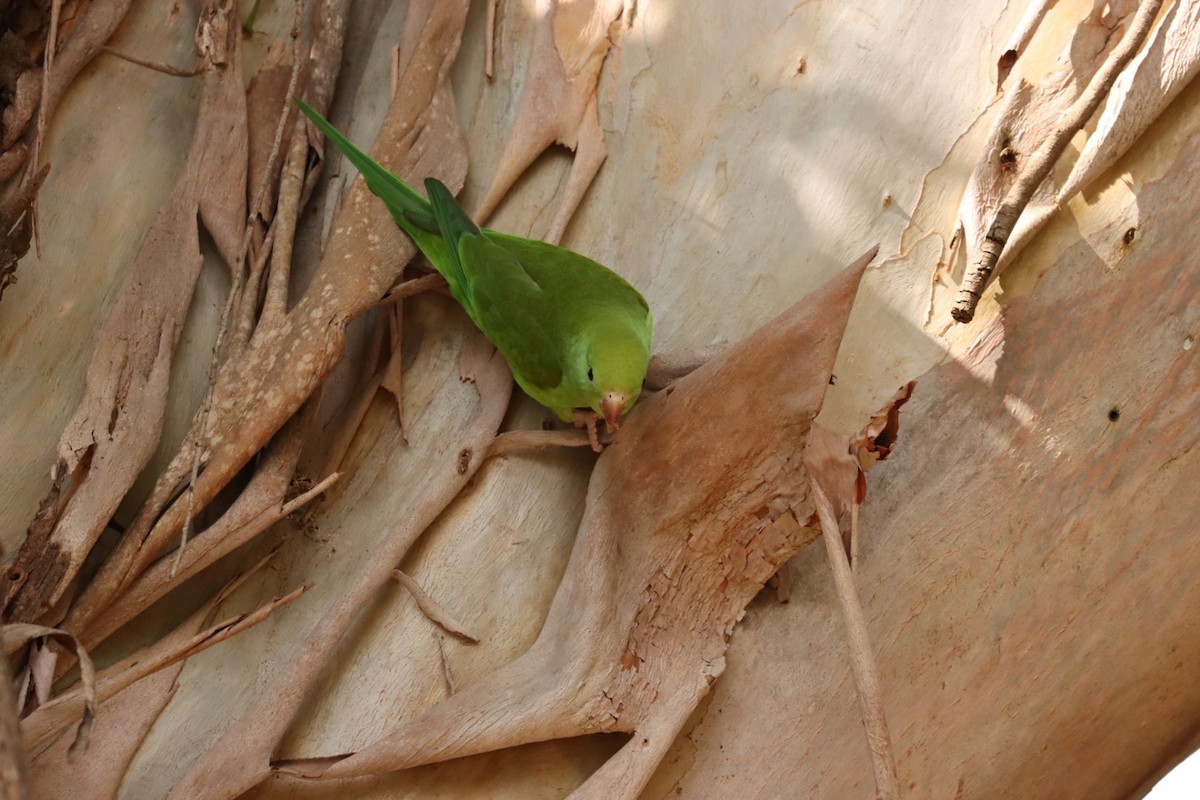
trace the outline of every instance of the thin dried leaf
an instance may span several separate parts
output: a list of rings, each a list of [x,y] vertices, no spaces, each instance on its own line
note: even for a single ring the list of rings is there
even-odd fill
[[[68,752],[68,763],[75,763],[87,749],[92,725],[96,717],[97,693],[95,670],[88,653],[75,637],[64,630],[26,623],[10,623],[0,627],[0,639],[6,651],[37,639],[52,638],[72,648],[80,666],[80,707],[72,716],[81,714],[74,739]]]

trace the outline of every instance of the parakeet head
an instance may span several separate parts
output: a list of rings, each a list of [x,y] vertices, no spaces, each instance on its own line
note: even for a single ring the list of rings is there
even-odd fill
[[[638,398],[647,369],[649,350],[645,335],[625,326],[614,326],[597,330],[586,351],[586,379],[595,395],[590,408],[605,419],[608,430],[615,430],[623,414],[631,409]]]

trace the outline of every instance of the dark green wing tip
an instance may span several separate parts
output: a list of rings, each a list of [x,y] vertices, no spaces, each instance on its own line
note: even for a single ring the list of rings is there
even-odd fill
[[[445,184],[435,177],[429,177],[424,180],[425,187],[428,196],[432,199],[435,193],[452,199],[453,195]]]
[[[458,204],[453,194],[445,184],[435,177],[425,178],[424,183],[428,197],[436,215],[443,234],[450,241],[457,241],[458,237],[465,234],[480,235],[480,230]]]

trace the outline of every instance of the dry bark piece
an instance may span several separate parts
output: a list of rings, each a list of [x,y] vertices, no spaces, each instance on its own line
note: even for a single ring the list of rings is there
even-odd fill
[[[100,672],[95,683],[100,709],[88,757],[75,764],[64,764],[65,738],[51,739],[79,710],[82,698],[79,689],[67,692],[25,719],[22,728],[27,748],[33,753],[36,796],[42,800],[69,800],[73,798],[116,798],[129,765],[155,722],[175,693],[177,678],[188,658],[266,619],[275,610],[300,596],[307,587],[302,587],[250,613],[237,615],[202,632],[197,632],[219,604],[269,560],[270,555],[237,577],[167,636]]]
[[[850,308],[871,253],[729,351],[635,407],[597,464],[590,483],[585,514],[568,567],[539,638],[525,654],[392,731],[389,735],[349,757],[280,763],[284,771],[327,779],[373,774],[531,742],[598,732],[634,733],[629,742],[571,796],[575,798],[636,798],[689,716],[723,670],[728,637],[750,601],[785,560],[819,534],[806,526],[813,515],[802,454],[813,417],[819,411]],[[663,475],[687,475],[686,480],[664,481]]]
[[[63,630],[26,623],[10,623],[0,627],[0,637],[6,652],[33,640],[51,639],[65,643],[73,649],[80,667],[80,687],[77,691],[82,700],[81,708],[76,712],[80,717],[75,736],[67,752],[67,761],[74,764],[87,749],[97,708],[95,672],[92,662],[87,652],[75,637]]]
[[[1023,248],[1068,201],[1102,175],[1125,154],[1200,71],[1200,2],[1188,0],[1171,4],[1154,31],[1150,41],[1132,60],[1113,85],[1104,108],[1069,174],[1050,202],[1025,210],[996,267],[1001,273]]]

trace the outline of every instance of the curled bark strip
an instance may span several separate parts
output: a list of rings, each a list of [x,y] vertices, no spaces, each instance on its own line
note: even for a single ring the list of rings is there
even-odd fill
[[[479,642],[479,638],[465,630],[465,626],[451,616],[441,605],[437,600],[430,595],[410,576],[398,569],[394,569],[392,574],[396,581],[408,591],[424,615],[447,632],[466,642],[474,644]]]
[[[95,705],[102,704],[136,682],[187,659],[252,627],[267,619],[272,613],[302,596],[311,586],[305,585],[272,600],[254,611],[236,615],[218,623],[201,632],[183,636],[178,633],[194,631],[220,598],[215,598],[173,634],[137,652],[99,673],[92,687],[91,702]],[[22,729],[31,752],[36,751],[86,707],[88,696],[86,687],[69,690],[38,709],[22,722]]]
[[[487,457],[491,458],[525,450],[543,450],[553,447],[582,447],[591,445],[588,434],[580,430],[544,431],[522,430],[502,433],[495,438],[487,450]]]
[[[73,742],[68,753],[68,761],[74,764],[87,748],[91,729],[95,718],[97,705],[97,692],[95,670],[88,653],[77,639],[66,631],[50,627],[25,623],[12,623],[0,627],[0,638],[6,651],[39,638],[52,638],[60,641],[73,649],[80,667],[80,688],[79,692],[81,709],[77,709],[73,715],[81,714]]]
[[[1162,5],[1162,0],[1143,0],[1123,40],[1113,50],[1084,90],[1035,153],[1031,155],[999,207],[981,245],[978,259],[965,276],[951,315],[956,322],[966,323],[972,320],[978,304],[1021,213],[1037,189],[1045,179],[1072,138],[1091,117],[1109,92],[1118,75],[1144,42]]]
[[[94,646],[146,609],[176,586],[209,566],[306,503],[316,498],[339,477],[335,472],[306,492],[285,502],[315,409],[315,403],[310,403],[290,421],[265,450],[251,480],[228,510],[194,542],[180,562],[177,573],[172,577],[173,560],[159,559],[140,576],[80,634],[85,644]]]
[[[1134,58],[1118,78],[1107,98],[1104,109],[1069,175],[1048,204],[1038,206],[1032,213],[1026,209],[997,266],[999,273],[1068,201],[1106,171],[1130,149],[1180,93],[1200,72],[1200,1],[1187,0],[1170,6],[1146,46]]]

